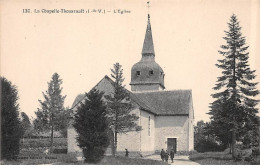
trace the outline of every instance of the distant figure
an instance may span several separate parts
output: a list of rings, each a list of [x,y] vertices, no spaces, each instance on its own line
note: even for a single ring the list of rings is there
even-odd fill
[[[130,152],[126,149],[125,148],[126,152],[125,153],[125,157],[128,157],[129,153]]]
[[[165,161],[168,163],[169,154],[167,150],[166,149],[165,156]]]
[[[172,161],[173,164],[174,154],[174,150],[172,149],[171,148],[170,157]]]
[[[162,161],[164,161],[165,151],[162,149],[160,154]]]

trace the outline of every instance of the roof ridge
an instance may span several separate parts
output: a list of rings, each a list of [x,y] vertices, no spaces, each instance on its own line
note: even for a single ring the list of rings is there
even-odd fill
[[[157,93],[172,92],[176,92],[176,91],[180,92],[184,91],[182,92],[188,92],[192,93],[192,89],[188,89],[182,90],[183,89],[179,89],[177,90],[167,90],[153,91],[149,91],[135,92],[132,93],[136,94],[142,94]]]

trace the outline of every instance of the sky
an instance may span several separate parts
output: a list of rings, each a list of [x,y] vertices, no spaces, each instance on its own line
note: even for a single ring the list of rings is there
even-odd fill
[[[65,0],[15,0],[11,1],[0,0],[0,20],[1,74],[18,87],[20,110],[32,117],[36,117],[34,113],[40,106],[38,100],[43,100],[42,92],[46,91],[52,75],[57,72],[63,80],[63,89],[62,94],[67,96],[65,100],[65,106],[70,107],[78,94],[87,92],[94,86],[106,75],[110,76],[110,70],[117,61],[123,66],[126,88],[130,90],[131,67],[141,59],[141,54],[147,23],[147,16],[148,10],[146,1],[142,0],[77,0],[73,1]],[[212,89],[221,71],[216,66],[217,60],[223,58],[217,53],[221,45],[226,43],[223,39],[225,35],[224,30],[228,30],[227,24],[232,14],[236,14],[242,28],[242,33],[246,38],[246,43],[249,47],[250,57],[249,62],[251,69],[255,69],[257,77],[254,81],[260,82],[260,50],[259,46],[260,42],[260,0],[166,0],[162,1],[156,0],[151,0],[149,9],[155,52],[155,60],[163,69],[165,73],[165,86],[167,90],[191,89],[192,91],[195,121],[203,120],[208,122],[210,117],[206,114],[209,110],[209,105],[213,100],[210,95],[216,92]],[[44,11],[54,9],[78,10],[84,9],[85,13],[44,13]],[[91,11],[101,9],[102,13],[94,12],[86,13],[87,9]],[[32,13],[23,13],[29,8]],[[118,13],[118,10],[129,12]]]

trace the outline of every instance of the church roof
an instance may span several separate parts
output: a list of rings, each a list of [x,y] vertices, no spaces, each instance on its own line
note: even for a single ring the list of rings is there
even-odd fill
[[[189,115],[189,110],[191,103],[191,90],[174,90],[172,91],[163,91],[151,92],[133,93],[137,96],[136,97],[143,101],[150,109],[153,112],[157,115]]]
[[[153,40],[152,35],[152,33],[150,21],[150,16],[148,13],[148,20],[146,32],[144,42],[143,44],[142,55],[151,54],[151,55],[155,55],[154,48]]]
[[[73,108],[86,97],[86,94],[79,94],[75,99],[72,105],[72,109]]]
[[[165,91],[147,92],[135,93],[131,92],[126,89],[124,90],[129,93],[129,96],[140,108],[141,109],[151,113],[155,115],[189,115],[189,111],[191,99],[191,90],[181,90]],[[86,94],[79,94],[76,98],[72,106],[72,109],[77,106],[77,104],[81,102],[86,98]],[[105,80],[106,81],[110,84],[114,85],[114,82],[107,76],[105,76],[101,81]],[[98,86],[100,82],[93,88],[93,89],[97,87]]]

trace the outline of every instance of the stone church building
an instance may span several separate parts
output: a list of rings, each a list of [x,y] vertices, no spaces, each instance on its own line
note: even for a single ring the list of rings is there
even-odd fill
[[[190,151],[194,149],[194,114],[192,96],[191,90],[177,90],[165,91],[164,80],[165,74],[162,68],[155,61],[155,54],[149,13],[148,16],[148,21],[142,52],[141,60],[132,66],[131,73],[131,91],[128,91],[131,99],[134,103],[134,108],[132,112],[139,116],[137,123],[142,127],[142,130],[137,132],[130,132],[126,134],[118,134],[118,142],[117,151],[125,151],[125,147],[131,152],[137,152],[143,155],[151,154],[162,149],[170,151],[169,150],[173,148],[176,152],[185,151]],[[105,76],[94,88],[107,94],[113,94],[114,87],[113,82],[108,76]],[[72,125],[68,129],[68,152],[76,152],[81,150],[77,145],[76,138],[76,132]],[[86,98],[84,94],[79,94],[76,98],[72,106],[72,110],[76,111],[78,105]]]

